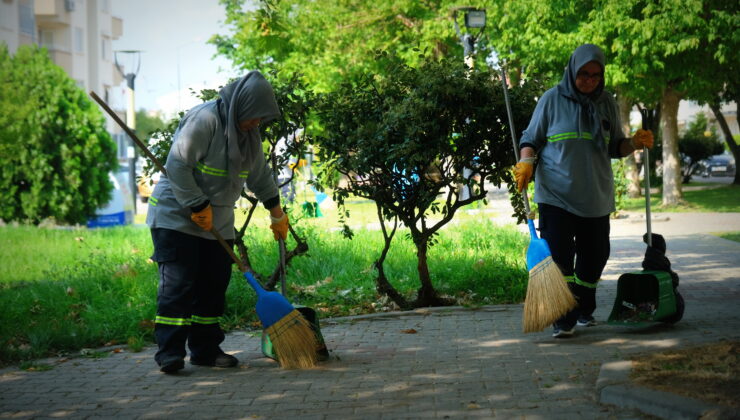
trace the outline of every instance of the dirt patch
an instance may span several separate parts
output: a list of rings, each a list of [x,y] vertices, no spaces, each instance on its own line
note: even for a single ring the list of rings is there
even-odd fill
[[[740,345],[738,341],[727,341],[682,349],[672,350],[633,358],[631,378],[636,384],[650,388],[685,396],[711,403],[740,409]]]

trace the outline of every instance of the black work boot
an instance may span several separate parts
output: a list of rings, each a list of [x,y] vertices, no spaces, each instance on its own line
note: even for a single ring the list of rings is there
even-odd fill
[[[205,366],[209,366],[223,368],[228,368],[235,367],[239,365],[239,360],[235,357],[231,355],[224,353],[219,353],[215,358],[207,360],[203,360],[196,358],[191,357],[190,361],[192,365]]]
[[[169,374],[176,373],[180,370],[184,368],[184,359],[171,359],[160,364],[160,371]]]

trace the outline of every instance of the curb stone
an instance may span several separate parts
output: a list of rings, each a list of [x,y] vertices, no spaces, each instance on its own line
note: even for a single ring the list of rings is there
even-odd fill
[[[382,312],[336,317],[324,318],[319,320],[320,325],[332,325],[362,320],[370,320],[376,318],[395,318],[411,316],[425,316],[434,313],[444,313],[446,312],[453,313],[460,310],[464,310],[488,312],[502,312],[511,310],[506,306],[512,306],[507,304],[499,305],[463,306],[458,305],[452,306],[429,307],[417,308],[409,310],[397,310]]]
[[[683,419],[736,419],[740,417],[740,411],[731,408],[704,402],[696,399],[634,385],[630,379],[632,363],[629,359],[602,364],[596,384],[596,389],[600,403],[614,405],[624,408],[636,409],[644,413],[664,419],[676,420]]]

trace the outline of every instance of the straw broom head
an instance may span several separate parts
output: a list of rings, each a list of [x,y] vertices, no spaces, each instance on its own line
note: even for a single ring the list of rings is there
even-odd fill
[[[297,310],[293,310],[281,319],[265,329],[273,345],[277,360],[283,368],[290,369],[301,369],[314,367],[317,363],[317,352],[318,344],[315,333],[312,329],[310,324]]]
[[[529,271],[529,280],[524,307],[523,320],[523,329],[525,333],[542,331],[576,306],[576,302],[560,270],[550,256],[540,262]]]

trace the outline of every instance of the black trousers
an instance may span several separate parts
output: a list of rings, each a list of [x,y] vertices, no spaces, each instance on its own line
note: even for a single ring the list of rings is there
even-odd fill
[[[209,240],[167,229],[156,228],[151,230],[154,252],[152,260],[158,262],[159,272],[159,281],[157,303],[157,315],[155,321],[155,337],[159,348],[154,359],[161,365],[184,358],[186,354],[185,345],[190,349],[191,359],[210,361],[223,351],[218,347],[225,337],[219,323],[224,311],[225,297],[231,274],[231,259],[216,240]]]
[[[578,303],[577,307],[557,321],[558,325],[569,330],[574,325],[580,315],[591,316],[596,307],[595,296],[597,283],[600,279],[610,253],[610,243],[609,239],[610,229],[609,215],[592,218],[581,217],[555,206],[544,204],[539,204],[540,220],[539,225],[541,238],[546,240],[550,248],[554,262],[559,266],[568,283],[570,289]]]

